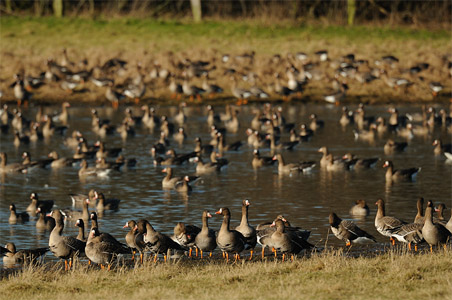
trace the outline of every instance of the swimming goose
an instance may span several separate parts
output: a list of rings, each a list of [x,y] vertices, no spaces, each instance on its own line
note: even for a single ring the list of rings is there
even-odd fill
[[[384,153],[387,155],[391,155],[395,153],[399,153],[404,151],[408,145],[406,142],[395,142],[391,139],[388,139],[388,140],[384,146]]]
[[[343,220],[337,216],[334,212],[331,212],[329,216],[329,223],[331,227],[333,233],[337,238],[346,242],[346,246],[351,246],[351,243],[361,243],[372,242],[370,241],[376,242],[374,237],[358,227],[353,221]]]
[[[89,199],[89,207],[95,207],[96,203],[97,200],[95,191],[94,189],[90,189],[88,193],[88,195],[82,194],[69,194],[70,199],[71,197],[72,202],[72,206],[82,206],[86,199]]]
[[[30,193],[30,198],[31,202],[28,206],[26,210],[34,216],[36,212],[37,208],[41,207],[43,211],[50,211],[54,205],[54,201],[52,200],[40,200],[38,194],[34,192]]]
[[[230,220],[231,216],[230,212],[228,208],[221,208],[215,213],[219,215],[223,215],[223,221],[219,231],[218,232],[216,241],[218,246],[223,253],[225,253],[226,259],[229,262],[229,254],[234,253],[235,260],[240,259],[240,254],[244,249],[248,247],[245,237],[241,233],[236,230],[230,230]]]
[[[0,168],[0,173],[25,173],[27,168],[23,165],[20,163],[7,164],[7,155],[5,152],[1,152],[0,155],[0,161],[1,159]]]
[[[277,160],[273,160],[273,157],[261,156],[259,151],[260,150],[256,149],[253,152],[253,157],[252,164],[253,168],[257,169],[263,166],[268,166],[273,165],[276,161]]]
[[[210,252],[210,258],[212,255],[212,251],[217,247],[215,231],[211,229],[209,229],[208,224],[208,218],[210,218],[213,216],[206,210],[204,210],[202,214],[202,228],[200,232],[196,235],[195,241],[196,251],[200,250],[200,255],[202,260],[203,256],[203,252]]]
[[[383,167],[389,169],[387,169],[385,177],[387,182],[397,181],[404,180],[414,180],[416,177],[417,173],[421,171],[421,168],[414,168],[404,169],[394,170],[392,161],[386,160],[383,166]]]
[[[368,206],[367,205],[365,200],[361,199],[357,200],[356,199],[355,205],[349,210],[350,215],[360,217],[364,217],[368,216],[370,211]]]
[[[443,144],[441,140],[442,139],[435,139],[432,145],[435,146],[433,151],[435,155],[439,155],[443,153],[447,153],[451,154],[452,152],[452,144]]]
[[[50,232],[52,231],[56,224],[54,218],[50,217],[47,216],[47,210],[41,207],[38,207],[35,213],[39,215],[37,222],[36,220],[36,228],[39,230],[46,230]]]
[[[376,204],[378,208],[377,213],[375,219],[375,226],[378,232],[383,235],[389,237],[393,245],[394,245],[395,242],[392,236],[393,236],[393,231],[403,225],[407,223],[398,219],[394,217],[386,216],[385,213],[385,204],[383,200],[382,199],[378,199],[376,203]]]
[[[10,204],[9,208],[10,210],[9,224],[13,224],[26,222],[29,221],[30,217],[28,213],[26,212],[22,212],[18,213],[16,212],[16,208],[14,204]]]
[[[239,232],[243,235],[245,239],[247,244],[249,245],[250,253],[250,261],[252,258],[255,245],[256,247],[257,239],[256,232],[255,228],[249,225],[248,216],[248,209],[250,205],[250,203],[248,199],[246,199],[242,201],[242,217],[240,225],[235,228],[235,230]]]
[[[358,158],[357,156],[350,153],[347,153],[341,158],[345,161],[349,163],[349,168],[355,170],[366,169],[374,167],[379,160],[379,158]]]
[[[119,209],[119,205],[120,201],[119,199],[112,198],[106,199],[103,193],[95,191],[95,197],[98,201],[97,202],[96,209],[99,213],[105,210],[112,210],[116,211]]]

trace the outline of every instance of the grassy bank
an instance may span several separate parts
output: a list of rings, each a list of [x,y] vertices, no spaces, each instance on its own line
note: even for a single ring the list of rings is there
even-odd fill
[[[7,87],[11,84],[13,75],[23,69],[28,74],[36,75],[45,70],[46,58],[62,59],[62,47],[67,47],[70,59],[76,62],[86,58],[90,67],[104,63],[107,59],[118,56],[134,65],[139,61],[150,67],[156,60],[164,67],[168,67],[168,52],[175,53],[177,60],[187,56],[193,60],[217,57],[217,62],[222,53],[239,54],[256,50],[256,57],[265,63],[273,54],[280,53],[283,57],[288,53],[305,52],[311,55],[317,50],[328,49],[331,58],[337,58],[349,53],[355,53],[358,57],[372,61],[386,55],[395,55],[401,59],[399,69],[408,68],[419,62],[427,62],[436,68],[427,78],[445,83],[447,74],[442,57],[452,51],[452,42],[448,30],[429,30],[372,26],[357,26],[353,27],[331,26],[286,25],[282,22],[276,24],[247,21],[206,21],[201,24],[195,24],[188,21],[122,18],[108,19],[62,18],[4,17],[0,18],[0,59],[1,63],[0,88],[4,94],[3,100],[13,100],[12,91]],[[354,101],[367,101],[379,96],[410,101],[433,101],[426,82],[419,92],[414,87],[409,95],[403,91],[391,91],[387,94],[380,96],[382,88],[377,84],[364,92],[353,86],[347,95]],[[57,88],[52,88],[47,92],[45,88],[34,95],[35,100],[48,100],[57,99],[92,101],[98,99],[104,94],[88,93],[67,95]],[[313,85],[307,99],[321,100],[325,92],[324,83],[319,86]],[[155,87],[146,95],[149,100],[169,95]],[[222,82],[220,77],[220,84],[230,85],[230,81]]]
[[[0,299],[82,299],[98,299],[109,298],[114,294],[116,299],[144,298],[161,299],[214,299],[386,299],[452,299],[452,251],[439,251],[433,254],[427,253],[416,255],[391,251],[380,256],[372,257],[348,258],[340,252],[330,252],[314,255],[309,258],[300,258],[293,262],[267,261],[243,262],[236,264],[226,264],[222,261],[208,262],[198,262],[180,261],[172,263],[158,263],[132,269],[120,268],[113,271],[92,270],[82,266],[73,271],[66,273],[53,267],[30,268],[2,280],[0,286]]]

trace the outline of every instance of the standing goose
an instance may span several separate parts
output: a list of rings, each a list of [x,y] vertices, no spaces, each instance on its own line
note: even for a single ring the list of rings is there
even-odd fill
[[[107,269],[110,270],[112,264],[119,254],[126,254],[130,253],[130,250],[122,245],[119,245],[110,241],[110,240],[104,238],[99,232],[98,227],[91,228],[90,234],[87,241],[85,251],[86,256],[93,262],[101,265],[101,268],[104,268],[104,264],[108,266]]]
[[[125,247],[125,245],[124,244],[119,242],[116,238],[114,238],[111,234],[103,232],[99,232],[99,234],[102,238],[102,239],[107,241],[111,243],[116,245],[117,248]],[[99,230],[99,224],[97,218],[97,213],[95,212],[91,212],[90,216],[91,220],[91,226],[90,233],[93,228],[97,228],[98,232]]]
[[[393,231],[403,225],[407,223],[394,217],[386,216],[385,215],[385,204],[383,200],[382,199],[378,199],[376,203],[376,204],[378,208],[377,213],[375,219],[375,226],[378,232],[383,235],[389,237],[393,245],[395,244],[395,241],[392,236],[393,236]]]
[[[72,267],[72,259],[80,254],[85,252],[85,243],[73,237],[69,236],[63,236],[62,234],[64,227],[64,223],[63,216],[59,210],[52,210],[51,216],[55,219],[56,225],[50,234],[49,240],[49,244],[50,250],[56,257],[61,258],[65,260],[65,271]],[[70,259],[69,265],[68,267],[67,259]]]
[[[351,246],[351,243],[363,243],[372,241],[376,242],[374,237],[358,227],[353,221],[343,220],[337,216],[334,212],[331,212],[329,216],[329,222],[333,233],[337,238],[346,242],[346,246]]]
[[[5,248],[8,250],[3,258],[3,263],[6,265],[12,265],[18,263],[23,263],[29,261],[34,261],[39,257],[43,255],[48,251],[49,251],[49,248],[24,249],[22,250],[17,251],[16,248],[15,244],[11,242],[10,242],[5,245]]]
[[[257,237],[255,228],[249,225],[248,216],[248,209],[250,205],[250,203],[248,199],[246,199],[242,201],[242,217],[240,225],[235,228],[235,230],[241,233],[245,238],[250,250],[250,260],[252,259],[254,248],[256,245],[257,241]]]
[[[136,259],[135,258],[135,254],[137,249],[137,246],[135,240],[138,233],[136,225],[138,224],[133,220],[129,220],[131,221],[126,222],[123,228],[130,228],[129,232],[126,234],[125,238],[127,246],[131,249],[132,249],[132,260]]]
[[[16,208],[14,204],[11,204],[9,208],[10,210],[9,224],[13,224],[26,222],[29,221],[30,216],[29,215],[27,212],[22,212],[18,213],[16,212]]]
[[[430,246],[430,250],[432,253],[432,245],[439,245],[443,244],[445,248],[447,241],[451,238],[452,234],[446,227],[441,224],[437,223],[433,223],[433,203],[429,199],[425,213],[425,222],[422,228],[422,234],[425,240]]]
[[[87,239],[85,236],[85,227],[83,219],[78,219],[75,223],[75,225],[74,226],[79,228],[79,230],[78,234],[76,238],[81,241],[86,243]]]
[[[387,170],[385,176],[387,182],[397,181],[404,180],[413,180],[415,179],[417,174],[421,169],[422,168],[414,168],[404,169],[394,170],[392,161],[386,160],[382,168],[387,168]]]
[[[415,245],[415,251],[417,251],[417,244],[424,242],[424,239],[422,233],[423,224],[417,223],[408,223],[410,224],[405,224],[399,227],[394,229],[392,232],[392,236],[396,238],[399,242],[408,243],[409,250],[411,250],[411,244],[414,243]]]
[[[284,261],[286,255],[290,254],[293,261],[295,255],[301,251],[306,248],[303,245],[305,241],[296,235],[292,235],[286,232],[285,231],[285,226],[283,220],[279,219],[273,222],[272,227],[276,227],[276,231],[271,235],[271,243],[275,250],[283,254],[282,260]]]
[[[424,204],[424,199],[425,198],[421,197],[417,200],[416,208],[417,206],[417,213],[414,220],[414,223],[424,224],[425,220],[423,208]]]
[[[230,230],[230,220],[231,216],[230,212],[228,208],[221,208],[215,213],[223,216],[223,221],[220,229],[217,236],[217,244],[220,249],[226,256],[227,261],[229,261],[229,253],[234,253],[235,260],[240,258],[239,254],[245,249],[246,245],[246,240],[244,236],[239,232],[235,230]]]
[[[212,252],[217,246],[216,240],[215,231],[211,229],[209,229],[208,224],[208,218],[210,218],[213,216],[206,210],[204,210],[202,216],[202,228],[200,232],[196,235],[195,241],[196,251],[200,250],[200,255],[202,260],[203,256],[203,252],[210,252],[210,257],[212,256]]]
[[[154,255],[154,262],[156,262],[158,254],[164,254],[164,260],[166,263],[168,250],[172,249],[177,250],[182,250],[180,251],[186,250],[182,246],[175,242],[168,236],[156,231],[149,222],[145,220],[145,226],[146,232],[142,235],[144,235],[144,242],[146,246]]]
[[[191,257],[192,253],[192,249],[195,245],[195,241],[196,237],[199,233],[202,230],[198,227],[193,225],[187,225],[181,222],[178,222],[174,228],[174,234],[171,238],[177,243],[183,247],[188,247],[189,249],[189,257]]]

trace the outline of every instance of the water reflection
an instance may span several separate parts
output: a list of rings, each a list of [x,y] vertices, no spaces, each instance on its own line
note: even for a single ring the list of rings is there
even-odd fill
[[[78,177],[78,166],[53,170],[37,169],[27,174],[0,174],[0,235],[3,243],[14,241],[18,249],[47,246],[49,232],[37,232],[34,219],[24,224],[8,225],[9,203],[15,203],[19,211],[23,211],[29,203],[29,193],[38,192],[42,198],[54,200],[58,208],[70,207],[72,203],[68,193],[87,193],[92,188],[100,190],[108,197],[121,199],[119,212],[105,212],[99,222],[102,230],[122,240],[127,232],[121,228],[127,220],[146,218],[159,230],[171,234],[176,223],[181,221],[200,226],[202,210],[206,209],[213,212],[226,205],[232,212],[231,226],[239,225],[241,201],[247,197],[252,204],[249,211],[250,223],[254,225],[273,220],[277,214],[284,214],[294,225],[312,230],[310,241],[314,244],[344,246],[332,236],[328,234],[328,214],[332,210],[344,219],[350,219],[349,210],[356,200],[361,198],[367,201],[371,215],[357,221],[360,227],[376,237],[381,242],[388,242],[375,231],[373,223],[376,209],[374,203],[380,197],[386,201],[388,213],[410,222],[416,213],[415,201],[420,195],[452,207],[451,186],[452,162],[445,162],[444,156],[433,156],[431,139],[424,136],[413,136],[405,152],[386,156],[383,151],[383,146],[389,137],[399,141],[406,140],[389,133],[376,135],[372,143],[354,138],[352,126],[341,127],[338,122],[342,112],[341,107],[297,104],[283,106],[283,114],[287,123],[295,123],[297,130],[302,122],[308,122],[310,113],[316,113],[325,123],[325,128],[316,131],[311,141],[298,144],[294,151],[283,151],[284,158],[289,162],[306,161],[316,161],[317,165],[310,174],[298,173],[280,176],[275,165],[254,170],[251,165],[252,147],[244,146],[237,152],[227,152],[223,155],[230,161],[229,166],[218,174],[202,175],[199,181],[192,183],[193,193],[180,193],[162,189],[162,166],[154,167],[149,151],[159,138],[159,129],[155,128],[153,132],[143,127],[136,129],[136,136],[123,141],[118,134],[104,137],[108,147],[123,147],[123,156],[137,158],[137,166],[132,169],[112,172],[108,178]],[[71,157],[75,151],[63,145],[64,138],[57,135],[52,139],[20,146],[17,150],[12,144],[12,134],[0,136],[1,151],[6,151],[10,162],[19,162],[22,151],[29,151],[34,159],[46,157],[54,149],[63,157]],[[327,146],[337,157],[349,152],[361,157],[379,157],[380,160],[374,168],[363,170],[331,172],[318,168],[321,154],[316,151],[322,146]],[[187,107],[185,111],[188,122],[183,126],[187,133],[187,138],[181,145],[170,138],[171,145],[179,153],[187,153],[194,150],[194,139],[198,136],[206,143],[211,140],[210,129],[206,122],[206,110],[202,107]],[[387,158],[394,160],[399,168],[422,167],[417,181],[388,184],[385,180],[385,171],[381,166]],[[80,130],[91,144],[99,138],[91,129],[91,111],[83,107],[71,107],[68,137],[74,129]],[[240,130],[235,134],[228,134],[228,142],[240,140],[247,144],[245,131],[253,117],[252,113],[256,106],[239,107]],[[119,124],[124,117],[124,110],[115,111],[109,107],[98,107],[99,118],[110,119],[113,124]],[[195,174],[195,165],[190,162],[174,167],[176,174]],[[366,107],[366,114],[388,116],[387,106]],[[451,141],[448,133],[437,126],[431,137]],[[158,114],[172,116],[177,112],[177,107],[156,107]],[[401,107],[400,111],[413,113],[420,111],[420,106]],[[219,229],[222,218],[212,218],[209,222],[212,228]],[[76,235],[78,230],[69,222],[64,234]],[[37,109],[31,108],[23,114],[32,119]],[[261,149],[262,155],[269,155],[271,149]],[[133,109],[135,116],[141,113],[139,107]],[[288,134],[284,133],[282,141],[288,140]],[[221,107],[217,107],[217,113],[225,110]],[[48,107],[49,112],[56,107]]]

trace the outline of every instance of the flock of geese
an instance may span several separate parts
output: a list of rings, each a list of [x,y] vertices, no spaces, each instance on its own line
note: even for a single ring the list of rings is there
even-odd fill
[[[55,203],[51,200],[40,200],[37,193],[30,193],[31,202],[26,212],[17,212],[14,204],[10,205],[10,224],[25,222],[38,213],[36,227],[50,231],[48,248],[16,250],[14,243],[8,243],[5,248],[0,248],[5,264],[35,259],[50,250],[54,256],[65,260],[66,268],[70,268],[74,257],[85,256],[93,263],[109,268],[119,255],[140,254],[140,264],[146,257],[146,253],[151,253],[155,262],[160,254],[166,259],[172,250],[192,256],[192,249],[202,258],[205,252],[211,255],[216,248],[220,249],[227,261],[232,254],[237,261],[243,251],[250,250],[250,261],[257,243],[262,246],[262,258],[267,247],[276,254],[281,253],[283,261],[288,255],[292,258],[303,250],[316,248],[308,240],[311,231],[291,225],[285,217],[280,215],[272,222],[260,224],[255,228],[250,225],[248,218],[249,200],[243,200],[241,224],[231,229],[231,211],[226,207],[221,208],[215,213],[224,217],[221,227],[216,233],[208,224],[208,219],[213,216],[207,211],[202,211],[202,227],[181,223],[176,224],[172,237],[156,231],[148,220],[130,220],[124,227],[130,228],[123,243],[107,233],[102,231],[96,218],[106,210],[117,210],[121,202],[117,199],[106,199],[103,193],[92,189],[87,195],[78,194],[70,195],[75,208],[81,206],[83,211],[52,209]],[[1,153],[0,173],[4,175],[26,173],[33,168],[68,168],[80,164],[79,177],[106,176],[114,169],[132,168],[138,163],[136,159],[120,156],[122,148],[107,148],[101,138],[111,134],[118,134],[123,138],[128,139],[138,127],[160,131],[160,139],[150,150],[155,164],[165,166],[161,187],[187,193],[191,191],[190,183],[205,175],[221,171],[228,161],[224,156],[230,151],[235,151],[243,145],[243,140],[227,145],[225,138],[228,132],[237,132],[241,127],[237,115],[236,107],[228,105],[223,113],[217,114],[212,106],[206,106],[206,121],[211,131],[212,141],[204,145],[199,137],[195,139],[195,147],[191,153],[177,154],[170,146],[169,138],[182,144],[187,138],[183,125],[188,121],[184,111],[186,104],[181,102],[178,112],[171,118],[167,116],[158,116],[156,110],[146,105],[142,106],[143,115],[135,116],[132,109],[126,108],[123,122],[117,128],[108,120],[101,120],[96,110],[92,110],[92,129],[101,140],[90,146],[84,135],[76,129],[64,141],[65,145],[75,151],[73,157],[60,158],[56,152],[50,153],[48,158],[33,161],[27,151],[23,152],[23,162],[8,163],[6,153]],[[283,152],[311,139],[326,123],[316,115],[311,113],[309,123],[297,125],[285,122],[283,109],[267,103],[258,108],[247,132],[247,142],[254,154],[251,164],[254,168],[265,168],[278,163],[278,174],[286,174],[310,172],[318,163],[325,172],[334,172],[373,168],[379,162],[379,158],[361,158],[349,153],[337,158],[325,146],[318,149],[322,156],[319,162],[285,162]],[[345,127],[353,127],[356,138],[372,141],[376,136],[392,136],[384,147],[385,154],[404,151],[408,143],[397,143],[392,138],[398,135],[408,138],[418,135],[429,136],[438,131],[451,132],[451,116],[443,109],[438,112],[432,107],[423,109],[418,116],[401,115],[395,107],[389,108],[389,119],[366,116],[364,105],[360,105],[354,112],[344,107],[339,123]],[[385,215],[385,202],[380,198],[376,203],[378,209],[375,219],[375,228],[384,236],[415,246],[425,242],[431,246],[446,245],[452,234],[452,218],[446,223],[443,214],[445,205],[438,205],[438,217],[433,216],[434,207],[432,201],[428,201],[424,216],[422,198],[417,202],[418,213],[412,223],[407,223],[396,218]],[[2,134],[8,134],[10,128],[14,129],[16,146],[51,138],[59,132],[65,132],[70,116],[68,103],[62,103],[62,112],[52,116],[43,114],[41,108],[37,112],[36,121],[27,120],[19,107],[10,112],[7,104],[1,109]],[[342,219],[333,212],[328,216],[332,232],[348,246],[352,243],[375,242],[375,238],[357,226],[354,222]],[[393,183],[404,180],[412,180],[422,168],[395,169],[391,160],[386,160],[383,165],[387,170],[385,175],[386,181]],[[173,177],[172,167],[185,163],[196,163],[196,176]],[[433,143],[433,154],[451,156],[451,146],[436,139]],[[351,215],[365,216],[369,214],[369,209],[364,200],[359,200],[350,211]],[[80,230],[77,237],[63,235],[65,220],[73,221]],[[261,156],[259,148],[270,148],[272,156]],[[91,219],[89,234],[85,237],[85,222]],[[89,167],[87,162],[96,158],[96,167]],[[413,125],[417,117],[422,125]],[[290,141],[281,141],[289,133]],[[175,123],[181,127],[175,131]],[[107,161],[112,157],[118,157],[113,161]],[[90,213],[89,208],[96,209]]]
[[[236,55],[213,53],[206,53],[202,60],[193,60],[188,57],[170,52],[158,59],[146,57],[149,61],[130,62],[118,57],[106,60],[103,64],[93,65],[93,58],[71,56],[65,48],[58,59],[47,59],[45,70],[30,66],[14,75],[14,80],[9,89],[0,92],[6,100],[16,99],[18,105],[25,104],[32,99],[34,94],[40,94],[42,86],[49,86],[51,90],[60,89],[73,93],[103,93],[105,97],[115,107],[127,101],[138,102],[142,99],[150,99],[158,97],[197,100],[215,97],[236,98],[239,105],[247,103],[249,99],[257,100],[271,98],[283,99],[300,98],[310,85],[319,82],[328,93],[322,98],[329,103],[338,103],[345,99],[349,89],[364,89],[377,84],[381,92],[384,87],[396,90],[414,97],[420,93],[432,94],[433,99],[444,92],[444,84],[452,74],[452,64],[450,56],[438,57],[437,61],[415,63],[408,67],[391,54],[374,60],[362,59],[352,53],[332,58],[326,49],[310,54],[301,52],[284,55],[278,54],[268,57],[258,55],[253,51]]]

